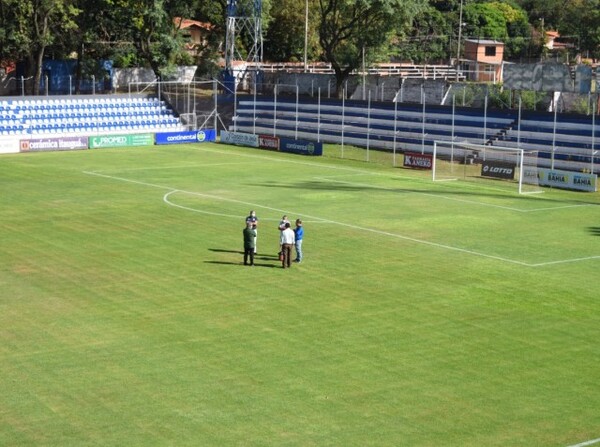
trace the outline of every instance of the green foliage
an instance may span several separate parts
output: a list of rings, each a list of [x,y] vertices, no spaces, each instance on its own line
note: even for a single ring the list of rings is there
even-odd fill
[[[562,35],[566,37],[567,41],[573,45],[578,50],[582,51],[592,58],[600,58],[600,0],[578,0],[573,2],[568,2],[565,6],[565,16],[562,24],[559,29]]]
[[[512,91],[503,89],[501,85],[496,86],[491,86],[488,90],[488,107],[495,109],[508,109],[512,108]]]
[[[265,59],[269,61],[304,61],[305,17],[305,1],[283,0],[274,5],[271,10],[271,21],[265,34],[264,53]],[[317,10],[317,0],[309,0],[308,29],[308,40],[307,57],[308,61],[313,61],[318,59],[320,53],[317,30],[318,23]]]
[[[425,5],[419,0],[404,1],[400,0],[362,0],[358,1],[348,0],[339,1],[335,0],[320,0],[319,42],[322,48],[324,60],[331,63],[335,71],[337,91],[352,70],[359,68],[363,61],[368,65],[372,61],[380,59],[390,46],[391,39],[406,26],[410,24],[413,18]]]
[[[582,96],[574,100],[570,105],[570,112],[586,115],[590,114],[592,108],[590,102],[590,98]]]
[[[464,21],[466,22],[465,37],[471,37],[485,39],[490,39],[503,40],[507,35],[507,24],[506,19],[502,11],[497,8],[491,3],[472,3],[465,6],[463,14]]]
[[[413,21],[411,29],[408,29],[406,35],[398,36],[397,52],[396,56],[399,60],[406,61],[411,61],[416,64],[427,63],[448,63],[450,56],[450,38],[452,31],[449,23],[441,12],[436,9],[429,6],[419,12]]]
[[[463,37],[498,39],[505,43],[505,58],[514,60],[543,54],[542,38],[544,29],[557,29],[573,47],[568,56],[571,61],[579,50],[586,56],[600,58],[600,0],[576,0],[565,3],[558,0],[465,1],[453,0],[309,0],[308,59],[332,62],[339,83],[351,71],[361,66],[364,58],[366,64],[397,59],[420,63],[447,62],[456,52],[460,5],[463,5]],[[114,59],[116,67],[149,66],[159,76],[170,71],[172,65],[188,63],[216,64],[225,38],[227,0],[4,0],[0,4],[0,57],[5,60],[25,60],[29,75],[39,72],[39,65],[49,50],[54,58],[76,57],[80,59]],[[276,61],[299,61],[304,59],[304,1],[284,0],[276,2],[264,0],[262,14],[265,59]],[[174,16],[210,22],[213,26],[209,40],[212,48],[206,50],[202,61],[192,61],[182,49],[182,42],[173,25]],[[243,7],[252,8],[253,0],[243,0]]]

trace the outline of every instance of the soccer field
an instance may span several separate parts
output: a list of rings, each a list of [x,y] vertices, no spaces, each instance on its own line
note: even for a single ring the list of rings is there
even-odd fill
[[[327,156],[308,157],[207,143],[198,145],[6,155],[0,156],[0,446],[474,446],[578,446],[600,444],[600,194],[546,189],[543,194],[520,196],[509,183],[431,182],[429,173]],[[304,261],[284,270],[276,259],[281,215],[304,219]],[[242,228],[251,208],[259,218],[257,266],[242,266]]]

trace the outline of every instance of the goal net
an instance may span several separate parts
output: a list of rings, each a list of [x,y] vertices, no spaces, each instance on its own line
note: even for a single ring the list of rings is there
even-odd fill
[[[463,142],[441,141],[434,141],[432,168],[432,175],[433,181],[459,180],[485,182],[499,181],[514,185],[518,190],[518,194],[527,194],[543,192],[539,185],[538,168],[538,152],[536,151],[505,147],[481,145]]]

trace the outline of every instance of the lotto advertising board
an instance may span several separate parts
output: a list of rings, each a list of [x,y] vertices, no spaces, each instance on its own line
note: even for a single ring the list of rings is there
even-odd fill
[[[258,135],[238,132],[230,132],[224,130],[220,132],[220,142],[222,143],[243,146],[255,147],[259,147],[259,139]]]
[[[155,133],[155,142],[157,145],[176,144],[212,142],[216,141],[216,131],[213,129],[207,129],[203,130],[170,132]]]
[[[509,180],[513,180],[515,176],[515,171],[516,167],[515,163],[506,162],[498,161],[483,161],[481,168],[481,176]]]
[[[110,135],[94,136],[89,138],[89,145],[90,149],[100,148],[123,147],[143,146],[154,145],[154,134],[128,134],[126,135]]]
[[[406,152],[404,155],[404,159],[403,166],[405,167],[421,169],[432,169],[433,161],[433,155],[429,154],[425,154]]]
[[[318,142],[312,142],[299,140],[285,139],[281,138],[280,141],[280,145],[279,150],[282,152],[293,153],[302,155],[317,156],[322,156],[322,143]]]
[[[591,192],[597,191],[597,174],[589,174],[567,171],[546,169],[540,168],[538,171],[539,184],[543,186],[548,186],[566,189],[570,189]]]
[[[88,137],[58,137],[56,138],[30,139],[20,141],[20,152],[33,152],[56,151],[88,149]]]

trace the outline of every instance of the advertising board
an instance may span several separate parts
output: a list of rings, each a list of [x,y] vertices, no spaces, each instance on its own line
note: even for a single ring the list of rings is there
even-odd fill
[[[515,163],[498,161],[492,160],[487,160],[482,162],[481,171],[481,176],[495,178],[500,179],[511,180],[515,178],[515,171],[516,167]]]
[[[126,135],[109,135],[93,136],[89,138],[89,147],[92,149],[99,148],[122,147],[143,146],[154,145],[154,134],[128,134]]]
[[[155,133],[155,143],[158,145],[173,144],[196,143],[216,141],[216,131],[213,129],[207,129],[203,130],[170,132]]]
[[[20,151],[19,139],[15,136],[2,136],[0,139],[0,154],[17,153]]]
[[[539,184],[543,186],[550,186],[560,188],[577,190],[591,192],[597,191],[597,174],[587,174],[576,172],[557,170],[539,168],[538,171]]]
[[[50,138],[34,139],[20,140],[20,152],[35,152],[56,151],[71,150],[88,149],[88,137],[79,137],[62,137]]]
[[[404,159],[403,166],[406,167],[421,169],[432,169],[433,161],[433,155],[429,154],[425,154],[406,152],[404,155]]]
[[[259,135],[258,144],[260,148],[274,150],[279,150],[280,140],[278,137],[269,136],[265,135]]]
[[[300,140],[286,139],[281,138],[280,141],[280,145],[279,150],[282,152],[292,153],[304,155],[315,156],[321,156],[323,147],[321,142],[312,142]]]
[[[259,139],[258,135],[238,132],[231,132],[223,130],[220,133],[220,142],[222,143],[235,145],[255,147],[259,147]]]

